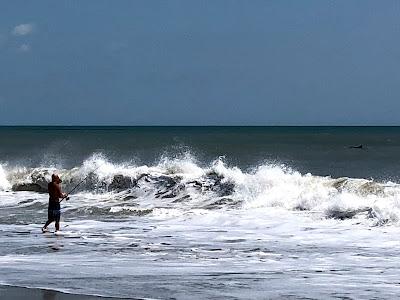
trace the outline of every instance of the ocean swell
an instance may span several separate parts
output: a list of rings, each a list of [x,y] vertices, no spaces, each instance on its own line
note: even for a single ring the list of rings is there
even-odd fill
[[[267,164],[262,165],[249,172],[245,172],[239,168],[227,166],[221,157],[207,167],[200,167],[191,156],[173,159],[164,158],[157,164],[153,166],[126,164],[114,164],[101,155],[93,155],[80,166],[70,169],[57,170],[51,167],[32,168],[0,166],[0,189],[4,191],[26,191],[38,193],[47,193],[47,184],[53,172],[58,172],[63,180],[63,190],[69,191],[79,184],[73,193],[88,193],[97,198],[96,204],[76,209],[89,214],[132,215],[140,216],[152,213],[153,209],[162,208],[170,208],[188,211],[195,209],[214,210],[228,209],[243,210],[260,209],[277,207],[292,211],[318,213],[325,218],[343,220],[357,218],[372,220],[374,225],[397,224],[400,216],[400,186],[393,183],[380,183],[365,179],[323,177],[300,173],[281,165]]]

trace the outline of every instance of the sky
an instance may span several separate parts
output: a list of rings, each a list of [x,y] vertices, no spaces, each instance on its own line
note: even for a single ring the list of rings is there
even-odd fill
[[[271,1],[197,0],[93,1],[30,1],[6,0],[0,3],[0,125],[400,125],[400,1],[339,0]]]

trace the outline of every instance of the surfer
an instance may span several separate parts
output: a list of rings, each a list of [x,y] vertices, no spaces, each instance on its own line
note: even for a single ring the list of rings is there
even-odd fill
[[[48,209],[48,219],[46,223],[42,228],[42,232],[46,232],[47,230],[47,226],[53,222],[55,220],[55,224],[56,232],[59,231],[60,211],[60,198],[63,199],[67,197],[67,193],[62,193],[60,185],[61,181],[62,182],[58,175],[56,174],[52,174],[52,180],[48,185],[49,200]]]
[[[349,146],[349,148],[356,149],[363,149],[363,145],[361,144],[357,145]]]

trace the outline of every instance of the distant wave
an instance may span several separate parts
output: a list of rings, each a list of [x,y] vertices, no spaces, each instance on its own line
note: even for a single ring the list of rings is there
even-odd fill
[[[98,201],[107,201],[111,198],[112,202],[102,207],[92,205],[91,212],[100,214],[143,215],[151,213],[152,208],[163,207],[187,210],[196,209],[236,209],[241,210],[269,207],[278,207],[293,211],[318,212],[327,218],[343,220],[362,216],[368,219],[373,219],[376,225],[397,223],[400,215],[400,185],[393,183],[379,183],[364,179],[323,177],[300,173],[282,165],[266,164],[260,166],[251,172],[245,172],[237,167],[228,167],[221,158],[217,159],[207,168],[200,167],[190,155],[177,159],[163,158],[158,164],[153,166],[112,163],[100,154],[95,154],[78,167],[59,170],[49,167],[32,168],[0,166],[0,189],[4,191],[28,191],[42,193],[47,192],[47,184],[53,172],[58,172],[63,180],[63,190],[68,191],[83,179],[87,178],[74,193],[88,192],[98,196]],[[137,207],[142,203],[147,203],[145,210]],[[0,206],[9,205],[9,201],[2,204],[0,199]],[[105,193],[111,197],[104,197]],[[26,205],[26,201],[20,204]]]

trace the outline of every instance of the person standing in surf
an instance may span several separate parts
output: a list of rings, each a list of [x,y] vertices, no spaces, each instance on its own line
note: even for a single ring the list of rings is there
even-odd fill
[[[67,193],[62,193],[60,185],[61,180],[57,174],[52,174],[52,181],[48,185],[49,200],[48,209],[48,219],[42,229],[42,233],[47,231],[47,226],[50,225],[55,220],[55,226],[56,232],[59,231],[60,223],[59,225],[61,212],[60,209],[60,198],[62,199],[67,197]]]

